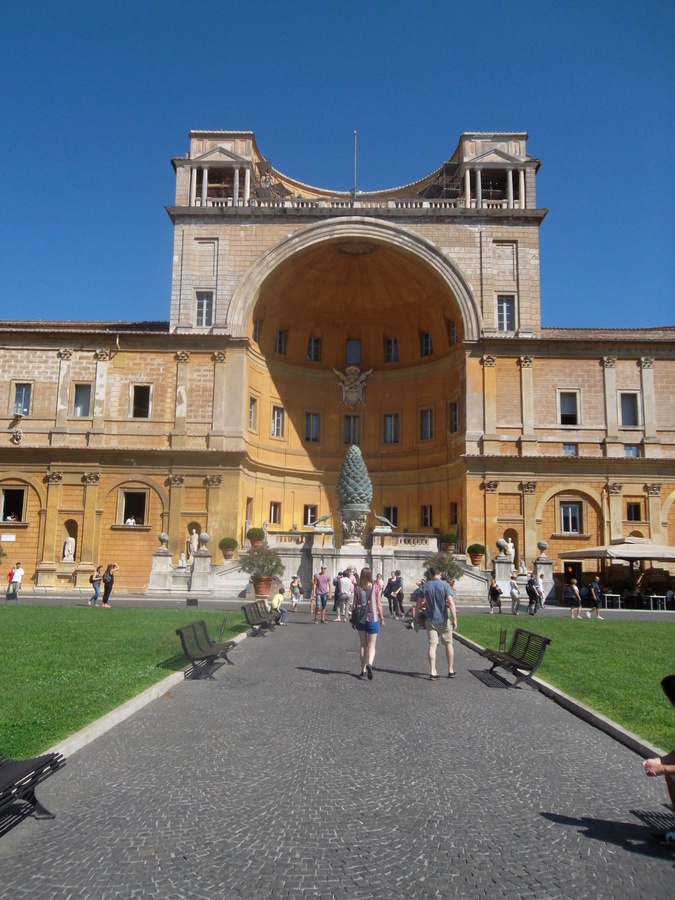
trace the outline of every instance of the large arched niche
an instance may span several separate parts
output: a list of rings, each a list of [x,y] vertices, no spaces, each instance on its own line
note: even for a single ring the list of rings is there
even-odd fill
[[[480,336],[482,325],[480,313],[468,283],[454,263],[433,243],[403,228],[378,220],[351,217],[310,226],[289,236],[262,254],[240,282],[233,297],[228,318],[232,337],[250,337],[250,324],[258,309],[266,313],[276,308],[276,327],[283,327],[280,310],[289,318],[312,318],[316,330],[337,324],[343,329],[358,321],[365,327],[373,327],[375,319],[384,327],[391,323],[391,315],[398,316],[402,324],[420,326],[421,321],[429,321],[434,310],[439,314],[435,321],[447,329],[450,321],[455,321],[459,339],[475,340]]]

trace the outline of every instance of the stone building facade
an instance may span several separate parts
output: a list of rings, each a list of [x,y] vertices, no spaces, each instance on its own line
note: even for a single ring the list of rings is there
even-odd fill
[[[143,590],[161,531],[176,562],[192,530],[211,534],[210,550],[225,535],[244,543],[247,525],[267,523],[269,532],[311,533],[313,522],[336,508],[335,483],[348,445],[359,444],[374,486],[373,509],[412,535],[458,530],[462,546],[478,541],[494,552],[496,539],[509,536],[529,566],[545,539],[557,573],[563,574],[558,554],[633,533],[675,545],[675,327],[644,329],[564,329],[541,327],[538,230],[548,211],[537,204],[536,177],[540,162],[527,154],[527,134],[463,134],[452,157],[425,179],[391,190],[351,194],[314,188],[282,175],[261,155],[251,132],[193,132],[187,154],[174,160],[176,199],[167,210],[175,228],[169,322],[0,322],[0,505],[2,547],[40,588],[85,587],[96,564],[117,561],[119,589]]]

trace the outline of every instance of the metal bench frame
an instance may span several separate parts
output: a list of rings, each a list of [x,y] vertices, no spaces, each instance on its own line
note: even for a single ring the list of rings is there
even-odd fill
[[[229,659],[228,654],[236,645],[236,641],[230,641],[223,643],[216,643],[211,640],[204,620],[200,620],[176,629],[176,633],[180,638],[184,652],[192,665],[193,673],[198,674],[205,674],[209,678],[213,678],[211,671],[215,664],[225,662],[230,665],[235,664]],[[221,631],[221,638],[225,627],[225,619]],[[186,678],[190,674],[186,671]]]
[[[268,611],[263,600],[258,600],[251,603],[243,605],[241,608],[244,612],[247,623],[251,630],[249,635],[253,637],[260,636],[265,636],[266,630],[273,630],[278,620],[277,614]]]
[[[37,819],[51,819],[55,817],[53,813],[49,812],[37,799],[35,795],[35,788],[44,780],[66,764],[66,760],[61,754],[51,753],[36,758],[25,760],[11,760],[0,754],[0,813],[4,813],[17,802],[26,802],[31,808],[31,812]]]
[[[516,680],[512,686],[516,687],[521,681],[525,681],[533,687],[537,687],[532,680],[532,676],[541,664],[547,646],[551,643],[551,639],[517,627],[514,633],[509,649],[505,652],[485,649],[482,654],[493,663],[490,673],[498,666],[511,671],[516,676]]]

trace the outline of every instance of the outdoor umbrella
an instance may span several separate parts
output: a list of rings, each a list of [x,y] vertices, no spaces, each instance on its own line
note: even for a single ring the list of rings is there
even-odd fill
[[[605,545],[564,552],[559,557],[563,560],[573,560],[593,558],[610,560],[614,559],[628,561],[654,560],[675,561],[675,547],[651,543],[650,539],[630,536],[624,539],[617,540]]]

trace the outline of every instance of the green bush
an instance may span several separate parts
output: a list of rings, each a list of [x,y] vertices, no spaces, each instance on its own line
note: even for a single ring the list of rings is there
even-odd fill
[[[237,549],[238,545],[238,541],[231,537],[224,537],[219,541],[218,546],[222,551],[229,551]]]
[[[486,550],[485,546],[479,543],[472,543],[467,549],[467,553],[472,554],[481,555],[485,555]]]
[[[459,539],[457,534],[451,532],[449,533],[445,533],[440,536],[441,543],[453,544],[457,543]]]
[[[266,547],[261,547],[257,548],[253,548],[246,554],[239,557],[239,563],[241,570],[248,574],[256,576],[277,576],[283,574],[285,567],[277,553],[273,550]]]
[[[440,568],[444,578],[458,580],[464,574],[451,553],[439,552],[427,558],[424,562],[425,577],[430,578],[428,570],[433,566]]]
[[[256,542],[264,540],[265,535],[262,528],[254,527],[250,527],[247,533],[247,539],[251,542]]]

